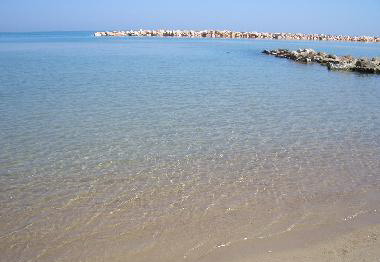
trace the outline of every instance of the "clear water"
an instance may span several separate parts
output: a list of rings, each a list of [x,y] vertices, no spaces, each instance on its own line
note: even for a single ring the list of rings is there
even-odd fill
[[[329,71],[320,65],[305,65],[260,54],[263,49],[286,48],[312,48],[341,55],[380,56],[380,45],[358,43],[269,41],[233,39],[94,38],[91,32],[1,33],[0,41],[0,261],[199,261],[211,261],[212,252],[220,248],[228,248],[240,241],[270,239],[278,235],[332,227],[328,234],[379,222],[380,170],[380,76]]]

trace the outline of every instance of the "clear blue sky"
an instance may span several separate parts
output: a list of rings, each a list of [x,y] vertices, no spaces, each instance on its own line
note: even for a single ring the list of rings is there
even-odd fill
[[[73,30],[93,30],[146,29],[157,29],[161,28],[174,29],[228,29],[241,31],[295,32],[370,35],[380,35],[380,0],[239,0],[102,0],[0,0],[0,31],[50,31]]]

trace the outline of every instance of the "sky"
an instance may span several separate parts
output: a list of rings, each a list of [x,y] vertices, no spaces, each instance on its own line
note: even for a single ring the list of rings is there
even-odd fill
[[[55,31],[90,31],[144,29],[192,29],[196,30],[207,29],[227,29],[237,31],[313,33],[360,35],[373,35],[380,36],[380,0],[0,0],[0,32]]]

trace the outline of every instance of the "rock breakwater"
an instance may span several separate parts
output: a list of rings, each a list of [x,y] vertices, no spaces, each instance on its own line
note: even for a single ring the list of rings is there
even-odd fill
[[[257,32],[237,32],[226,30],[204,30],[200,31],[188,30],[141,30],[117,31],[109,31],[95,32],[94,35],[98,37],[104,36],[123,37],[129,36],[132,37],[171,37],[194,38],[238,38],[261,39],[295,40],[331,41],[341,41],[364,42],[380,42],[380,36],[356,36],[338,35],[291,33],[279,33]]]
[[[375,73],[380,74],[380,58],[355,58],[351,56],[338,56],[330,54],[323,52],[318,52],[312,49],[300,49],[293,51],[286,49],[279,49],[275,50],[264,50],[263,53],[268,55],[272,55],[276,57],[290,59],[298,62],[307,63],[315,62],[325,66],[330,70],[338,70],[353,71],[365,73]]]

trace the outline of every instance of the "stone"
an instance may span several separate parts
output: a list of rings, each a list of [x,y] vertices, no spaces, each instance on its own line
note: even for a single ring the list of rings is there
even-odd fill
[[[310,63],[315,62],[325,66],[330,70],[339,70],[354,71],[364,73],[380,73],[380,59],[376,58],[369,59],[365,58],[357,59],[351,56],[337,56],[332,54],[328,54],[323,52],[317,52],[312,49],[299,49],[295,51],[290,51],[287,49],[278,49],[276,50],[264,50],[263,53],[268,55],[272,55],[277,57],[290,59],[298,62],[305,63]]]
[[[357,71],[365,73],[375,73],[376,70],[376,66],[375,62],[368,59],[360,59],[356,61],[354,70]]]
[[[265,32],[261,33],[257,32],[235,32],[227,30],[204,30],[200,31],[188,30],[145,30],[141,29],[139,30],[100,32],[95,32],[94,36],[114,36],[121,37],[119,36],[152,37],[189,37],[202,38],[206,37],[215,38],[239,38],[262,39],[272,39],[295,40],[299,40],[303,41],[307,40],[318,41],[342,41],[365,42],[380,42],[380,37],[376,36],[362,36],[358,37],[354,36],[345,36],[339,35],[339,36],[319,34],[310,34],[288,33],[269,33]],[[299,51],[309,53],[313,49],[303,49]]]

